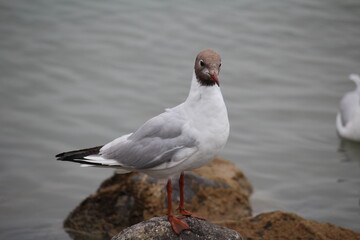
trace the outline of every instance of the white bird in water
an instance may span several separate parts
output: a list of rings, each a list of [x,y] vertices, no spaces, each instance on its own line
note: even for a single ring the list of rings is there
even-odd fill
[[[356,90],[352,91],[345,94],[340,103],[340,108],[336,120],[336,125],[338,134],[343,138],[354,141],[360,141],[360,79],[359,75],[352,74],[348,77],[353,81],[354,81],[356,85]]]
[[[56,154],[57,160],[76,162],[86,166],[110,167],[115,168],[121,173],[126,173],[135,171],[145,173],[152,177],[160,179],[168,179],[167,186],[168,208],[167,215],[173,229],[178,235],[182,230],[190,228],[183,217],[196,216],[185,210],[184,205],[184,172],[198,168],[213,160],[226,143],[229,135],[229,124],[227,110],[220,89],[219,75],[221,64],[221,59],[219,54],[213,50],[203,50],[196,57],[190,91],[186,100],[178,106],[168,109],[163,113],[149,120],[132,133],[120,137],[102,146]],[[178,209],[182,217],[175,217],[172,213],[171,201],[172,197],[172,178],[179,175],[180,200]]]

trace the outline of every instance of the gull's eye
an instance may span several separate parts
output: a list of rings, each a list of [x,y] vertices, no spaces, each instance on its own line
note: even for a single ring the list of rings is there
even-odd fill
[[[219,69],[221,66],[221,62],[219,65]]]
[[[201,67],[204,67],[205,65],[204,61],[202,60],[200,60],[199,63]]]

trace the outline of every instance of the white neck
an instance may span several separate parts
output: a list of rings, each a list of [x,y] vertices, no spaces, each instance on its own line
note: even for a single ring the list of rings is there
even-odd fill
[[[216,85],[212,86],[202,86],[197,79],[194,71],[193,73],[191,85],[188,97],[187,96],[186,102],[190,103],[191,102],[198,101],[203,98],[207,99],[212,98],[215,96],[217,97],[221,97],[222,102],[222,95],[220,89],[220,87]]]
[[[355,82],[356,86],[356,90],[360,95],[360,76],[356,74],[351,74],[349,77],[351,80]]]

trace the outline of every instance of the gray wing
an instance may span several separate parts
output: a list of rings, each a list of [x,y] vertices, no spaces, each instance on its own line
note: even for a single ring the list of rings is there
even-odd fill
[[[149,120],[136,131],[128,137],[126,141],[123,141],[107,148],[101,154],[104,158],[116,160],[125,167],[130,167],[136,169],[146,169],[155,167],[163,163],[171,161],[174,155],[181,149],[194,147],[196,143],[195,139],[182,131],[183,127],[186,122],[178,113],[171,111],[165,112]]]
[[[356,110],[360,104],[360,97],[358,92],[354,91],[346,94],[341,101],[340,106],[340,113],[342,125],[345,126],[351,120],[354,115]]]

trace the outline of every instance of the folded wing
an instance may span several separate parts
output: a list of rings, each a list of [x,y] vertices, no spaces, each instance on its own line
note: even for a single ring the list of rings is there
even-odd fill
[[[170,111],[159,115],[149,120],[135,132],[122,141],[116,140],[105,145],[100,151],[100,156],[106,159],[112,159],[117,161],[122,166],[126,168],[139,169],[145,169],[152,168],[171,161],[177,152],[187,148],[193,148],[197,145],[195,139],[183,131],[186,120],[182,118],[177,114]]]

